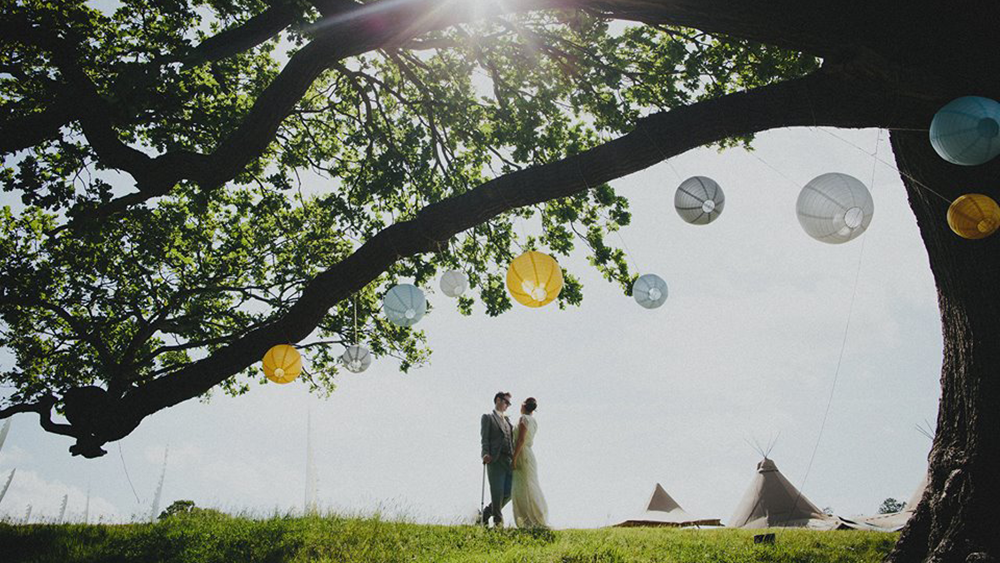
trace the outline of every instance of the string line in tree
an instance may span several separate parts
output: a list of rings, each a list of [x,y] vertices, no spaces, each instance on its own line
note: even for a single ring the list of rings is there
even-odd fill
[[[911,175],[899,169],[892,164],[874,155],[875,160],[877,162],[883,164],[902,176],[910,180],[914,185],[931,193],[939,198],[950,206],[952,201],[918,180]],[[821,127],[814,128],[829,135],[847,144],[868,155],[873,155],[865,149],[850,141],[841,137],[826,129]]]
[[[118,447],[123,469],[128,483],[135,498],[137,504],[142,504],[137,494],[130,477],[127,468],[122,451],[121,441],[118,442]]]
[[[632,263],[638,274],[644,271],[639,265],[629,248],[621,232],[620,225],[619,228],[614,231],[622,245],[622,249],[627,257]],[[591,188],[578,162],[577,164],[578,172],[585,185],[587,191],[589,192]],[[609,220],[607,217],[602,215],[605,220]]]
[[[847,341],[855,304],[862,266],[867,232],[861,235],[861,243],[853,287],[848,309],[847,319],[843,333],[841,345],[827,403],[814,447],[809,459],[806,470],[800,483],[796,497],[791,510],[786,518],[786,522],[794,512],[800,499],[818,451],[828,419],[840,374]],[[875,165],[878,161],[878,152],[881,135],[880,128],[874,152],[870,153],[874,159],[872,177],[872,182],[874,182]]]
[[[683,177],[678,172],[670,161],[670,159],[655,140],[643,126],[641,122],[636,129],[642,130],[652,146],[654,146],[661,156],[663,161],[667,163],[679,181],[683,181]]]

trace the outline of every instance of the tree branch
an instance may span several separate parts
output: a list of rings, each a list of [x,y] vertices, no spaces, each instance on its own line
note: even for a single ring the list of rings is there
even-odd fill
[[[279,0],[272,3],[270,7],[240,25],[226,29],[203,41],[189,52],[182,60],[185,65],[194,66],[223,59],[253,48],[271,39],[294,22],[301,12],[299,6],[293,1]]]
[[[870,83],[862,84],[842,74],[821,71],[809,76],[650,115],[639,122],[635,130],[619,138],[558,161],[517,171],[497,178],[463,194],[425,207],[414,219],[392,225],[372,237],[352,255],[315,277],[306,285],[300,298],[281,319],[251,332],[219,350],[165,378],[157,379],[131,391],[123,399],[123,410],[138,423],[143,417],[205,392],[255,363],[273,344],[300,341],[315,329],[333,305],[369,284],[399,259],[432,250],[454,235],[511,210],[570,195],[645,168],[687,150],[733,136],[745,135],[776,127],[824,125],[842,127],[916,127],[933,106],[922,99],[884,95]],[[108,428],[107,439],[117,439],[125,435]]]
[[[423,34],[494,14],[557,8],[586,9],[614,18],[688,26],[823,55],[833,54],[833,46],[860,35],[850,25],[863,17],[832,5],[804,9],[794,0],[515,0],[486,4],[448,0],[382,0],[347,8],[318,22],[310,31],[316,38],[297,52],[256,101],[241,125],[209,155],[180,151],[152,158],[120,142],[112,127],[111,111],[82,73],[69,72],[85,100],[87,111],[78,116],[86,134],[105,165],[123,170],[135,177],[139,191],[95,207],[74,210],[75,221],[110,216],[138,203],[168,193],[180,180],[192,180],[208,191],[231,180],[252,161],[260,156],[273,140],[280,125],[318,76],[339,60],[376,49],[397,46]],[[222,53],[260,37],[286,20],[274,15],[283,13],[277,4],[240,31],[206,47],[204,53]],[[58,37],[42,38],[54,54],[67,49]]]
[[[241,125],[210,155],[169,153],[153,160],[156,173],[149,173],[144,182],[137,178],[140,192],[124,196],[93,209],[78,210],[77,219],[91,220],[119,213],[130,206],[167,193],[178,182],[184,179],[196,182],[204,189],[214,189],[235,177],[244,167],[262,154],[273,140],[280,125],[319,75],[339,60],[380,48],[397,46],[426,33],[495,14],[558,8],[576,9],[583,8],[595,9],[608,16],[643,21],[656,15],[657,21],[712,28],[731,24],[737,27],[729,32],[735,35],[763,27],[770,32],[772,42],[787,44],[783,39],[785,30],[769,21],[780,8],[762,0],[754,3],[758,9],[752,15],[739,10],[745,19],[721,19],[700,2],[673,0],[644,1],[626,0],[508,0],[488,5],[450,0],[380,0],[352,8],[322,20],[310,30],[316,38],[291,57],[286,66],[258,98]],[[733,0],[715,0],[707,3],[718,9],[742,4]],[[814,44],[795,45],[802,50],[810,51]],[[784,0],[775,4],[788,5],[792,0]],[[818,27],[813,21],[808,29]]]
[[[74,437],[78,437],[78,433],[71,425],[56,423],[51,419],[51,410],[57,400],[54,396],[46,394],[33,403],[21,403],[4,409],[0,409],[0,419],[4,419],[19,413],[32,412],[39,414],[40,420],[40,424],[45,431],[52,433]]]

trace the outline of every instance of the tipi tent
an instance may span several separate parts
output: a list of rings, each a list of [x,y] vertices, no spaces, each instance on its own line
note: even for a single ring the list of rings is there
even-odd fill
[[[824,513],[794,487],[780,472],[773,461],[766,457],[757,464],[757,474],[729,521],[728,526],[736,528],[804,527],[819,529],[832,529],[840,526],[839,520]]]
[[[699,519],[685,512],[676,501],[657,483],[644,512],[615,526],[620,527],[659,526],[672,527],[705,526],[721,526],[720,519]]]

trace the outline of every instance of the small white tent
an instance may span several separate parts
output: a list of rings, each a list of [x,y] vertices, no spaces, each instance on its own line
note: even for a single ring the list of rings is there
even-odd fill
[[[840,527],[839,519],[825,514],[807,498],[781,474],[773,461],[765,457],[757,466],[757,472],[750,486],[728,522],[728,527],[741,528],[795,527],[805,527],[817,529],[832,529]]]
[[[675,527],[704,526],[721,526],[720,519],[699,519],[685,512],[676,501],[657,483],[644,512],[629,520],[616,524],[616,527],[629,527],[652,526]]]

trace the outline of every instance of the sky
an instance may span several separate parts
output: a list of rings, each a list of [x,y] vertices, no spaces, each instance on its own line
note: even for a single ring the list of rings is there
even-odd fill
[[[760,456],[752,444],[774,444],[770,457],[813,504],[845,516],[874,513],[885,497],[907,500],[924,475],[930,441],[915,429],[936,418],[942,345],[935,290],[925,251],[898,175],[886,162],[893,160],[885,131],[795,128],[759,134],[753,152],[700,148],[611,183],[632,202],[633,223],[609,241],[624,244],[640,273],[656,273],[667,281],[670,296],[662,308],[646,311],[588,266],[582,249],[560,262],[585,284],[581,307],[530,309],[520,306],[497,318],[487,317],[480,306],[467,318],[433,285],[426,289],[434,310],[420,322],[433,351],[429,365],[403,375],[393,359],[378,359],[365,373],[338,375],[338,388],[328,400],[308,395],[304,384],[254,386],[248,395],[188,401],[150,417],[102,458],[87,460],[69,456],[70,439],[42,432],[34,415],[17,415],[0,457],[0,479],[18,469],[10,490],[0,506],[0,517],[22,520],[30,503],[33,521],[55,520],[63,495],[68,495],[67,519],[79,521],[90,489],[90,522],[148,518],[167,446],[169,450],[161,509],[177,498],[194,500],[197,505],[258,516],[301,511],[304,502],[307,416],[311,416],[321,510],[343,514],[384,516],[428,523],[469,522],[480,503],[479,419],[498,390],[511,391],[516,405],[529,395],[538,399],[535,453],[553,527],[605,527],[640,512],[658,482],[691,514],[727,521],[752,479]],[[807,237],[793,211],[800,187],[817,175],[833,171],[853,175],[871,187],[876,211],[864,236],[843,245],[827,245]],[[726,191],[725,212],[707,227],[684,224],[673,208],[674,191],[682,179],[695,175],[710,176]],[[523,234],[536,233],[537,225],[525,221],[516,228]],[[0,365],[10,365],[11,355],[0,350]],[[12,203],[11,194],[2,194],[0,204]]]

